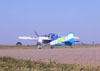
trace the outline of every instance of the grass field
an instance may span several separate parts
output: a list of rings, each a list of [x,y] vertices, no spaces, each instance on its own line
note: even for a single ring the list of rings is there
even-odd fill
[[[36,46],[21,46],[9,45],[0,45],[0,49],[30,49],[39,48]],[[73,46],[73,48],[93,48],[100,47],[100,45],[77,45]],[[55,48],[71,48],[68,46],[55,46]],[[51,48],[48,46],[44,46],[44,48]]]
[[[99,66],[95,67],[89,66],[76,65],[72,64],[57,64],[56,62],[50,61],[43,63],[45,62],[39,62],[27,60],[20,60],[8,57],[0,57],[0,71],[100,71],[100,67]]]
[[[22,46],[10,45],[0,45],[0,49],[28,49],[37,48],[37,46]]]

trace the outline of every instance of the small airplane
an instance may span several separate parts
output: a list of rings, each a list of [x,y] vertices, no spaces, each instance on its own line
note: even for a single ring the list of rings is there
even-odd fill
[[[75,43],[73,42],[78,42],[80,41],[75,41],[75,39],[79,39],[79,37],[74,37],[74,36],[73,32],[69,32],[69,34],[67,36],[63,37],[59,36],[55,34],[51,33],[47,35],[43,35],[41,36],[37,34],[39,33],[35,32],[36,36],[37,37],[18,37],[19,39],[30,40],[36,40],[37,42],[38,48],[40,49],[44,47],[45,45],[49,45],[51,47],[49,48],[54,48],[54,46],[62,46],[66,45],[71,47],[72,49],[72,47]]]

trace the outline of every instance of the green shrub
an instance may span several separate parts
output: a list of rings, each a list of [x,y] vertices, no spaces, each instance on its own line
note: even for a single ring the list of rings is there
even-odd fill
[[[86,66],[71,64],[57,64],[56,62],[49,60],[51,61],[45,62],[39,62],[27,60],[16,59],[9,57],[0,57],[0,71],[100,71],[100,66],[95,67],[91,66]]]

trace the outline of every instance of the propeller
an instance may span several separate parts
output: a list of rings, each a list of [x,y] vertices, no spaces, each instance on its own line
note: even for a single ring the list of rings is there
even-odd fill
[[[39,34],[36,32],[34,32],[37,37],[39,37]],[[38,41],[37,40],[36,46],[39,46],[40,45]]]
[[[34,32],[36,36],[38,36],[39,38],[39,36],[37,32]]]

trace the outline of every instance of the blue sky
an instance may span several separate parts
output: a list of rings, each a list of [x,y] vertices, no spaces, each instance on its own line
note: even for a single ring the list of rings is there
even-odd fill
[[[44,34],[53,33],[60,34],[58,35],[64,36],[68,34],[68,32],[74,32],[75,35],[80,37],[81,42],[88,43],[92,43],[92,41],[95,41],[95,43],[100,43],[100,38],[99,40],[100,34],[100,14],[100,0],[0,0],[0,44],[8,44],[12,45],[16,44],[17,41],[19,41],[23,42],[25,44],[31,44],[35,43],[33,41],[29,41],[25,40],[26,41],[20,40],[18,38],[18,36],[35,36],[34,33],[34,31],[36,31],[40,34]]]

